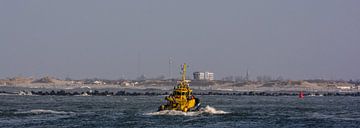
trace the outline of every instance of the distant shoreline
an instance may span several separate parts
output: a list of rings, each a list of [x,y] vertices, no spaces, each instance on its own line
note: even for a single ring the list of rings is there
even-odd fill
[[[47,95],[52,96],[149,96],[168,95],[172,91],[169,89],[141,88],[93,88],[95,89],[85,88],[64,89],[60,88],[30,88],[18,87],[0,86],[0,95],[30,95],[43,96]],[[202,96],[205,95],[216,95],[249,96],[298,96],[300,90],[284,90],[279,89],[275,91],[257,90],[242,90],[238,91],[224,90],[200,90],[195,88],[193,91],[193,94]],[[360,96],[360,91],[336,91],[332,90],[326,91],[320,91],[302,90],[305,96]]]
[[[177,79],[161,80],[103,80],[97,79],[75,80],[62,80],[51,77],[45,77],[38,79],[18,77],[17,77],[0,80],[0,93],[7,95],[67,95],[71,96],[76,95],[93,95],[97,96],[108,95],[127,95],[131,96],[142,95],[169,95],[177,83]],[[191,81],[190,86],[192,88],[195,95],[235,95],[239,96],[246,95],[253,96],[251,95],[262,96],[296,96],[302,90],[307,96],[359,96],[360,88],[360,81],[342,81],[320,80],[303,80],[299,81],[283,80],[259,81],[228,81],[214,80],[212,81]]]

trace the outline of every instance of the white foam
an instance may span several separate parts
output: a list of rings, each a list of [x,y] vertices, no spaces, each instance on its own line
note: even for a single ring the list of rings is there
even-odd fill
[[[191,116],[195,116],[203,114],[227,114],[230,112],[226,112],[221,110],[217,110],[213,107],[207,106],[204,108],[200,109],[200,111],[189,112],[185,112],[172,110],[166,110],[155,112],[147,113],[144,115],[174,115]]]
[[[30,95],[31,97],[32,93],[31,92],[21,91],[17,94],[20,95]]]
[[[21,112],[17,112],[15,113],[26,114],[74,114],[74,112],[57,111],[52,110],[38,109],[33,109],[33,110]]]
[[[213,107],[207,106],[203,109],[201,110],[205,112],[203,113],[214,114],[227,114],[230,112],[226,112],[221,110],[217,110]]]

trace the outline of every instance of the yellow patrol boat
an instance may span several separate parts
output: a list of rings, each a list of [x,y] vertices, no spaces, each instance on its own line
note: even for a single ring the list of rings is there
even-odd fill
[[[159,107],[158,111],[167,110],[173,110],[186,112],[193,111],[198,111],[200,108],[200,100],[193,95],[192,96],[192,91],[189,86],[190,81],[188,80],[186,80],[186,64],[183,64],[182,67],[182,78],[180,82],[179,80],[177,86],[175,86],[173,91],[170,95],[165,97],[165,100],[167,100],[167,103]]]

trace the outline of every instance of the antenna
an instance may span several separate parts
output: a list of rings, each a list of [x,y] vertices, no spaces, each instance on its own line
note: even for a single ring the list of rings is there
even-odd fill
[[[172,62],[172,57],[169,57],[169,77],[168,75],[169,79],[172,79],[172,73],[171,68],[173,61]]]
[[[246,81],[249,81],[249,73],[247,68],[246,73]]]
[[[140,52],[138,52],[137,57],[137,77],[140,77],[141,72],[140,74],[141,70],[141,56]]]

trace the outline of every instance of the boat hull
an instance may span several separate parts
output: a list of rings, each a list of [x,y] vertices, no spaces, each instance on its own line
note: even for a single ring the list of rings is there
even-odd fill
[[[163,105],[160,106],[158,110],[158,111],[167,110],[171,110],[187,112],[192,111],[198,111],[200,107],[201,103],[200,105],[200,100],[198,98],[194,98],[189,100],[188,100],[185,102],[176,103],[174,102],[175,103],[170,103]]]

